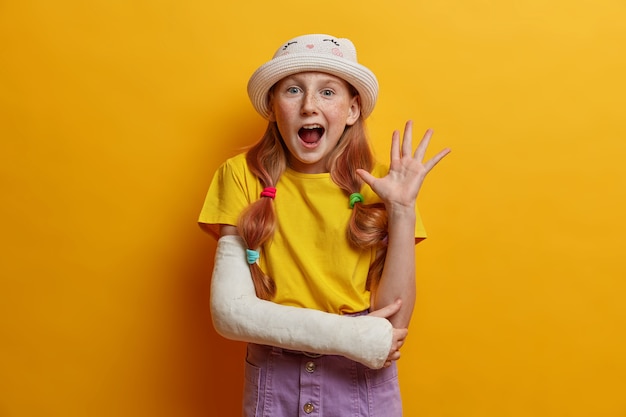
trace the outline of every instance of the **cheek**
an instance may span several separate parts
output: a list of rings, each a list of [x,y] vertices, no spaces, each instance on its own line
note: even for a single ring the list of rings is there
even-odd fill
[[[347,124],[348,121],[351,113],[349,108],[344,105],[336,105],[332,110],[333,117],[336,122],[342,124]]]
[[[275,119],[284,120],[289,118],[293,116],[297,111],[295,106],[283,103],[282,104],[273,106],[273,113]]]

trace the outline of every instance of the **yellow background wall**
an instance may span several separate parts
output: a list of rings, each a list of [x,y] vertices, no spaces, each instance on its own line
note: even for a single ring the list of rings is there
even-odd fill
[[[371,2],[371,7],[362,1],[268,2],[11,0],[0,2],[0,241],[0,416],[152,416],[238,416],[244,345],[220,339],[211,328],[208,301],[209,278],[215,245],[194,223],[212,173],[220,162],[260,136],[265,124],[249,105],[244,87],[250,74],[283,40],[306,32],[324,32],[353,38],[362,59],[379,76],[382,96],[368,126],[381,158],[386,159],[391,131],[413,117],[419,130],[435,128],[433,149],[449,145],[454,151],[430,177],[418,201],[431,238],[418,246],[419,301],[400,365],[406,415],[428,417],[626,417],[626,264],[624,260],[626,177],[626,81],[626,4],[619,0],[539,0],[517,1],[452,0]]]

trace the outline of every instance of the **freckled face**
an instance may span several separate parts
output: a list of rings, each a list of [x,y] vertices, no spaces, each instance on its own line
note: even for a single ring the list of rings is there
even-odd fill
[[[294,170],[305,173],[318,173],[327,172],[326,163],[328,157],[337,145],[346,127],[354,124],[360,116],[360,107],[358,96],[353,96],[349,84],[342,79],[328,74],[316,72],[305,72],[286,77],[275,85],[271,97],[271,120],[276,122],[280,133],[289,152],[288,158],[289,166]]]

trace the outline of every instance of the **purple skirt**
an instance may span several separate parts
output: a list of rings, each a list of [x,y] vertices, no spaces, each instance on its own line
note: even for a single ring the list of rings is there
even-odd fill
[[[398,417],[402,416],[402,410],[396,363],[389,367],[378,370],[373,370],[359,363],[341,356],[325,355],[312,355],[264,345],[248,344],[245,368],[245,377],[243,403],[243,417]]]

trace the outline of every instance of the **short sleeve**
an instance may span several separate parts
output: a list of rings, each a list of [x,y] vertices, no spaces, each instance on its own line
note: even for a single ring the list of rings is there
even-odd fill
[[[250,179],[246,174],[246,163],[244,155],[240,155],[228,160],[218,168],[210,184],[198,221],[201,224],[208,226],[208,231],[216,237],[218,236],[217,226],[221,224],[232,225],[236,225],[239,216],[243,209],[250,204]]]

